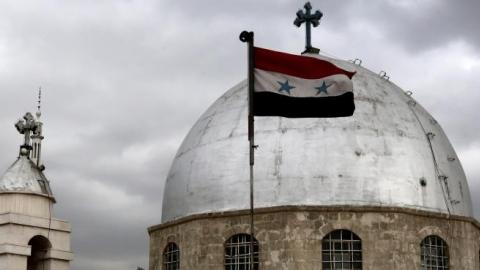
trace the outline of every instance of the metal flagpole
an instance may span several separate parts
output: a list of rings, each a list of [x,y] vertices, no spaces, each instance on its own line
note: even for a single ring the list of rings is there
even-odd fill
[[[254,80],[253,72],[254,68],[254,33],[252,32],[243,31],[240,35],[240,41],[248,43],[248,129],[249,151],[250,179],[250,239],[250,270],[254,270],[254,151],[256,147],[254,143],[254,125],[253,102]]]

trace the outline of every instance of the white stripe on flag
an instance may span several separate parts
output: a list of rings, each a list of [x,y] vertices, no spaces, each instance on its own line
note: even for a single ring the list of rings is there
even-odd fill
[[[272,92],[278,94],[294,97],[318,97],[339,96],[348,92],[353,92],[353,83],[346,75],[340,74],[325,77],[317,79],[305,79],[280,73],[262,70],[260,69],[254,69],[255,87],[255,92]],[[286,90],[280,91],[281,87],[281,84],[288,82],[289,87],[290,86],[296,87],[290,90],[290,95]]]

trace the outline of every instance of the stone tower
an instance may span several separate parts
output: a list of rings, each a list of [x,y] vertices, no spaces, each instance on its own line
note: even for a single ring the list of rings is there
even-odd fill
[[[49,182],[43,173],[44,167],[41,162],[40,155],[42,136],[42,124],[39,120],[39,113],[34,117],[31,113],[27,113],[15,126],[20,133],[24,135],[24,143],[20,147],[19,157],[7,170],[0,179],[0,270],[68,270],[70,262],[73,258],[70,246],[70,238],[71,228],[68,222],[53,218],[53,205],[56,201],[50,188]]]

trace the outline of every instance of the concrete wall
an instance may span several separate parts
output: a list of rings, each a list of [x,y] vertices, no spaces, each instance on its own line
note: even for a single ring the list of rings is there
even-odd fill
[[[0,254],[0,270],[27,270],[27,263],[28,257],[26,256],[10,254]],[[38,265],[39,270],[69,270],[69,261],[63,260],[51,259],[47,259]]]
[[[49,219],[9,213],[10,214],[0,214],[0,244],[6,243],[21,246],[27,246],[30,239],[37,235],[43,236],[49,239],[53,248],[60,250],[70,251],[70,225],[64,221],[52,219],[50,223]]]
[[[26,215],[40,217],[45,217],[47,218],[54,213],[50,213],[50,207],[53,202],[49,197],[38,194],[26,193],[25,194],[19,193],[0,193],[0,213],[18,213]]]
[[[68,222],[52,218],[53,205],[54,201],[53,197],[46,196],[41,194],[23,192],[0,192],[0,270],[26,270],[28,257],[32,255],[32,249],[28,242],[35,236],[42,236],[47,239],[51,246],[47,254],[43,258],[43,263],[39,267],[46,270],[68,270],[70,261],[74,259],[71,251],[70,240],[71,227]]]
[[[48,239],[51,245],[46,257],[45,264],[41,266],[47,270],[69,270],[69,263],[73,258],[73,253],[71,252],[70,239],[71,228],[69,223],[61,220],[45,218],[14,213],[4,213],[0,215],[0,270],[26,270],[27,260],[31,253],[31,248],[28,243],[34,236],[42,236]]]
[[[433,213],[396,208],[334,207],[282,207],[278,208],[258,209],[255,217],[256,237],[260,244],[261,270],[296,269],[321,269],[321,239],[334,229],[349,229],[362,239],[363,259],[363,269],[373,270],[398,269],[420,269],[420,242],[427,236],[433,234],[442,237],[449,246],[451,270],[479,269],[479,225],[476,220]],[[223,269],[224,243],[230,236],[239,233],[249,233],[249,217],[245,211],[237,211],[188,217],[177,221],[150,227],[150,270],[162,270],[162,252],[169,241],[176,242],[180,249],[181,269]]]
[[[45,270],[69,270],[70,269],[69,265],[69,261],[50,259],[45,262],[45,265],[42,265],[40,270],[44,270],[44,269],[41,268],[45,268]]]
[[[27,261],[25,256],[16,255],[10,254],[0,254],[0,270],[26,270],[27,268]]]

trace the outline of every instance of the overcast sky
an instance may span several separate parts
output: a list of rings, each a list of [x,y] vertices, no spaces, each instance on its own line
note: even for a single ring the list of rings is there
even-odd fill
[[[243,29],[255,30],[256,45],[299,54],[304,47],[304,32],[292,24],[297,10],[304,5],[304,1],[273,0],[269,1],[247,0],[243,1],[209,0],[196,1],[166,0],[151,1],[89,0],[67,1],[12,1],[0,1],[0,170],[5,170],[15,159],[22,139],[12,124],[27,111],[34,111],[38,85],[43,87],[43,107],[44,133],[43,156],[47,174],[58,202],[55,208],[56,217],[69,220],[73,226],[72,243],[75,258],[71,269],[125,270],[148,266],[148,242],[147,227],[160,222],[164,180],[176,150],[191,126],[215,99],[246,76],[246,48],[237,38]],[[343,59],[361,58],[364,66],[375,72],[385,70],[393,82],[406,90],[412,90],[414,96],[441,124],[457,151],[469,180],[476,216],[480,217],[480,121],[478,117],[480,75],[480,0],[449,1],[445,0],[319,0],[310,2],[325,13],[321,25],[313,31],[313,44],[327,54]]]

